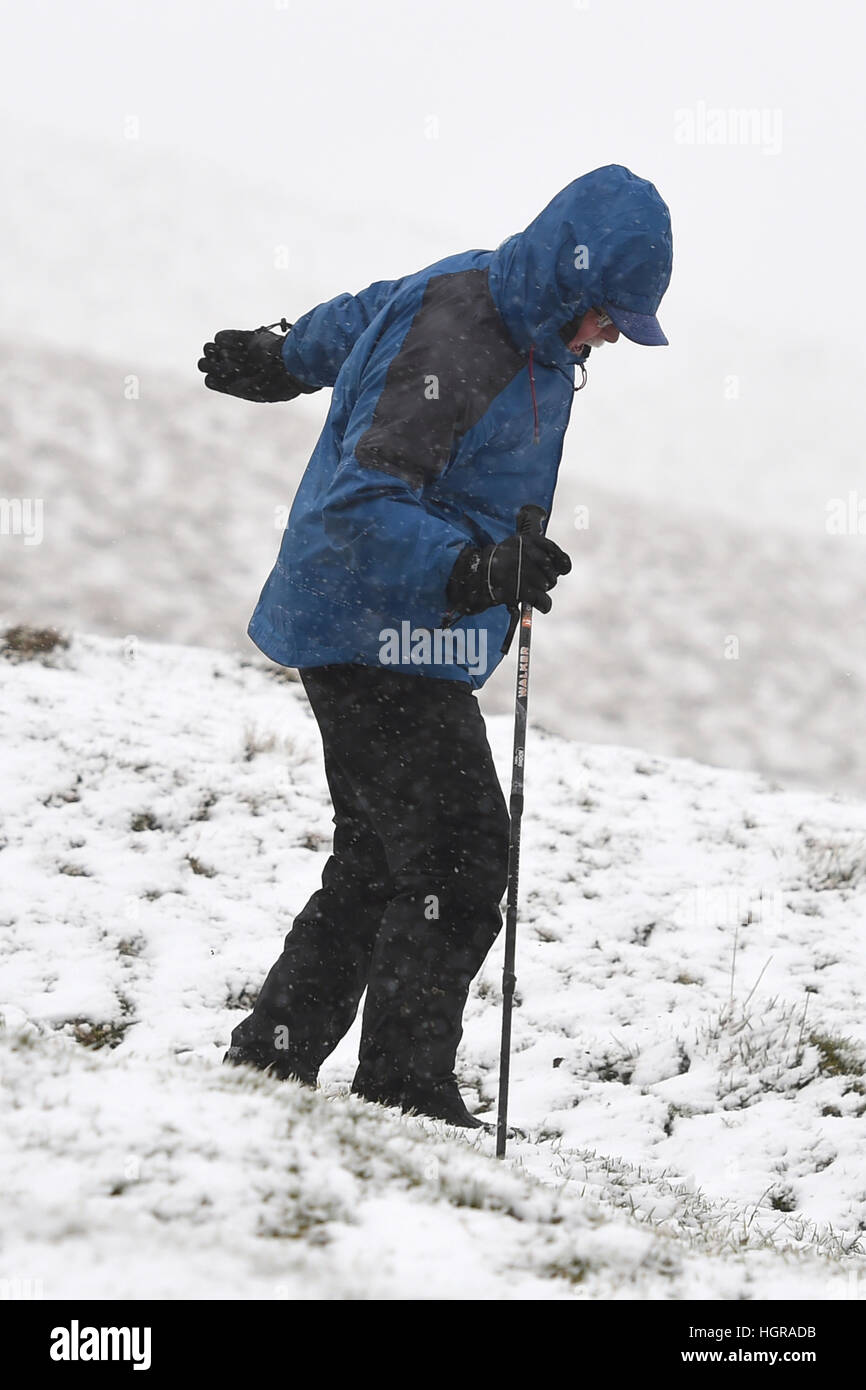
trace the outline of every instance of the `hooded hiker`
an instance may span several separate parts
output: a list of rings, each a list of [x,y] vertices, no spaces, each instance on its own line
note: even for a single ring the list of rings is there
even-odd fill
[[[569,183],[527,227],[492,251],[464,251],[397,281],[381,282],[315,307],[280,336],[267,330],[219,332],[199,363],[208,387],[252,401],[285,401],[327,387],[333,392],[327,420],[297,492],[276,562],[250,622],[249,635],[268,658],[298,670],[321,732],[336,829],[319,889],[298,915],[248,1017],[235,1028],[227,1057],[314,1085],[320,1066],[351,1025],[366,989],[355,1094],[466,1126],[479,1125],[460,1097],[454,1067],[469,986],[499,932],[508,853],[508,817],[475,695],[500,662],[520,603],[550,611],[549,591],[572,566],[563,551],[544,535],[517,535],[515,518],[526,502],[550,511],[579,369],[593,347],[625,337],[648,346],[667,343],[655,315],[672,273],[669,211],[652,184],[613,164]]]

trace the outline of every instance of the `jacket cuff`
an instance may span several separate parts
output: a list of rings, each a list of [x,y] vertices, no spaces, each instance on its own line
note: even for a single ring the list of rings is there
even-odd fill
[[[286,346],[289,341],[292,326],[284,336],[280,345],[280,360],[296,394],[310,394],[322,389],[319,385],[307,385],[289,369],[286,359]]]
[[[463,614],[478,613],[490,605],[490,599],[487,593],[482,550],[469,545],[462,550],[452,570],[446,589],[446,594],[450,609]]]

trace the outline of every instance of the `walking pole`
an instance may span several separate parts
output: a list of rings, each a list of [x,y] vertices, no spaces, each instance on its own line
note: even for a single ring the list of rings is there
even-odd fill
[[[527,726],[528,694],[532,621],[532,607],[525,602],[521,607],[517,667],[512,777],[509,809],[510,817],[505,944],[502,992],[503,1006],[496,1143],[496,1156],[503,1159],[506,1152],[508,1091],[510,1071],[511,1028],[515,973],[519,866],[523,801],[525,746]],[[529,504],[521,508],[516,529],[521,535],[542,534],[546,513],[541,507]]]

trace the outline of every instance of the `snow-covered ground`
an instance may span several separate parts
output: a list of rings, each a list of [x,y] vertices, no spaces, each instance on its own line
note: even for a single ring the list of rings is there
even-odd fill
[[[247,1009],[295,913],[318,882],[331,831],[317,733],[298,684],[264,663],[209,650],[80,636],[42,656],[0,656],[0,713],[5,731],[0,833],[0,895],[3,1226],[0,1277],[38,1281],[44,1296],[242,1298],[849,1298],[866,1291],[866,1171],[863,1167],[866,805],[836,796],[774,788],[757,776],[649,756],[633,749],[573,744],[535,728],[530,734],[511,1118],[522,1129],[504,1166],[492,1157],[493,1139],[386,1112],[348,1097],[358,1025],[324,1066],[318,1094],[219,1065],[230,1030]],[[472,990],[459,1069],[471,1107],[494,1107],[498,1058],[500,942]],[[511,724],[499,716],[489,726],[500,770],[509,766]]]

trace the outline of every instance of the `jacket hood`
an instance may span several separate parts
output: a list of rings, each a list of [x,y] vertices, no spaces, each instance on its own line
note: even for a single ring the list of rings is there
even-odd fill
[[[620,165],[607,165],[582,176],[562,189],[524,231],[507,238],[490,257],[489,281],[494,301],[516,346],[526,354],[532,346],[536,357],[549,365],[572,367],[578,358],[563,343],[561,330],[588,309],[605,301],[640,314],[655,314],[671,279],[672,241],[669,210],[653,185]]]

